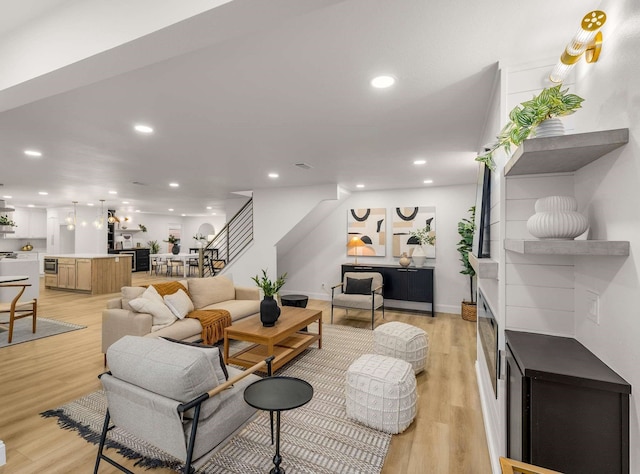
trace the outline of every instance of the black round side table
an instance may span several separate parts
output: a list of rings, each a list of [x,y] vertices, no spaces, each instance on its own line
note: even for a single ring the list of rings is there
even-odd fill
[[[288,306],[306,308],[308,301],[308,296],[297,294],[292,295],[284,295],[280,297],[283,306]]]
[[[251,406],[261,410],[270,411],[271,415],[276,411],[276,452],[273,459],[274,467],[270,471],[271,474],[285,474],[285,469],[280,467],[282,460],[280,453],[280,427],[281,411],[291,410],[304,405],[312,399],[313,395],[313,387],[307,382],[298,378],[279,376],[273,376],[254,382],[245,389],[244,396],[245,401]],[[272,425],[272,437],[273,435],[273,423]]]

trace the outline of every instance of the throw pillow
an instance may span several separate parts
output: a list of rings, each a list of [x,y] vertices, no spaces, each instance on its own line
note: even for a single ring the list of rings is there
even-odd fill
[[[345,292],[347,294],[353,294],[370,295],[371,293],[372,282],[373,278],[363,278],[361,279],[346,277],[347,282]]]
[[[233,282],[224,276],[217,276],[210,278],[197,278],[190,280],[189,285],[190,295],[196,309],[201,309],[213,304],[235,299],[235,288]]]
[[[152,315],[152,331],[155,331],[171,324],[176,321],[176,317],[164,303],[163,299],[154,288],[153,286],[148,287],[140,297],[132,300],[128,303],[134,311],[138,312],[147,313]]]
[[[184,290],[181,289],[176,292],[172,294],[164,296],[164,302],[171,311],[178,319],[182,319],[189,313],[194,310],[194,306],[192,301]]]
[[[146,288],[140,287],[125,287],[127,286],[121,288],[121,295],[122,301],[121,299],[122,308],[127,310],[131,310],[133,309],[129,306],[129,302],[133,299],[140,297],[144,292]]]
[[[213,366],[219,383],[224,383],[224,381],[228,380],[229,376],[227,368],[224,362],[222,351],[218,346],[211,346],[194,342],[184,341],[166,337],[160,338],[169,342],[183,345],[201,350],[206,354]]]

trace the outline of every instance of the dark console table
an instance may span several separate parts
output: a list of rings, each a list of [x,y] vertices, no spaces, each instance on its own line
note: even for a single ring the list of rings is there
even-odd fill
[[[512,458],[569,474],[576,473],[629,473],[629,405],[630,385],[575,339],[506,330],[507,364],[507,456]]]
[[[382,274],[383,278],[383,296],[385,300],[385,307],[393,308],[393,300],[402,301],[431,303],[431,316],[435,317],[434,267],[404,267],[397,265],[368,265],[342,264],[342,278],[344,281],[344,272],[377,272]]]

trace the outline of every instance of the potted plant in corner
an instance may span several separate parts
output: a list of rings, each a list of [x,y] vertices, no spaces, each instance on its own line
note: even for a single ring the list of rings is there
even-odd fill
[[[0,215],[0,231],[5,232],[12,232],[14,227],[17,227],[17,225],[13,220],[8,217],[8,215]]]
[[[160,246],[157,240],[152,240],[147,242],[148,246],[149,244],[150,254],[158,254],[160,250]]]
[[[470,215],[470,219],[464,218],[458,223],[458,232],[461,238],[457,245],[457,249],[461,256],[460,260],[463,266],[463,270],[459,272],[464,275],[468,275],[470,280],[470,301],[462,300],[461,314],[463,319],[469,321],[476,321],[477,317],[477,308],[475,300],[475,294],[473,288],[474,277],[476,273],[469,261],[469,254],[472,250],[474,230],[475,230],[475,205],[469,209]]]
[[[274,297],[285,283],[287,275],[286,273],[283,274],[274,282],[269,279],[265,270],[263,268],[261,277],[257,275],[251,278],[261,290],[262,289],[264,297],[260,305],[260,319],[264,327],[273,327],[279,316],[281,311]]]
[[[559,118],[573,113],[580,107],[584,99],[574,94],[568,93],[568,89],[561,90],[562,84],[552,87],[543,89],[539,95],[535,96],[530,100],[522,103],[510,111],[508,122],[497,137],[497,141],[487,148],[485,152],[477,157],[476,160],[485,163],[490,169],[495,170],[495,165],[492,154],[499,148],[504,148],[505,152],[509,153],[512,145],[518,146],[534,132],[538,137],[560,135],[564,135],[564,129]],[[540,129],[546,126],[550,128],[544,132]]]

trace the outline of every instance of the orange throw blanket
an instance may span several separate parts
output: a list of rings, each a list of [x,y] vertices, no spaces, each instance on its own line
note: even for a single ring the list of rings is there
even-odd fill
[[[198,319],[203,327],[201,335],[204,344],[211,345],[223,338],[224,334],[224,329],[232,324],[231,316],[228,310],[217,309],[213,310],[194,310],[185,317]]]

